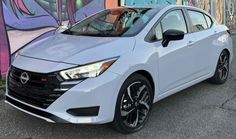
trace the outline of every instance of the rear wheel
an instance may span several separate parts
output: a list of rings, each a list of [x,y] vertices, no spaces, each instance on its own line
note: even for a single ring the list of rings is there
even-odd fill
[[[228,55],[227,51],[224,50],[221,54],[219,58],[216,70],[214,76],[208,80],[210,83],[217,84],[223,84],[227,81],[229,73],[229,53]]]
[[[113,123],[113,127],[119,131],[125,134],[136,132],[140,130],[144,125],[146,122],[153,103],[153,90],[151,86],[149,81],[143,76],[139,74],[134,74],[131,76],[125,81],[120,90],[117,101],[115,115]]]

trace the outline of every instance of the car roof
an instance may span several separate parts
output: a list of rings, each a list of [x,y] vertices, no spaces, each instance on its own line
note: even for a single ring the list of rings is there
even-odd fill
[[[151,5],[147,4],[143,5],[142,3],[142,5],[136,4],[137,5],[129,6],[124,6],[122,7],[133,8],[147,8],[158,9],[162,9],[169,6],[170,5],[166,5],[164,4],[165,5],[157,4],[149,4]]]
[[[168,9],[173,8],[179,8],[177,7],[182,8],[188,8],[197,10],[201,10],[201,11],[203,10],[193,6],[180,5],[174,4],[168,5],[170,4],[144,4],[146,5],[140,4],[141,5],[137,4],[136,5],[130,6],[124,6],[122,7],[133,8],[147,8],[158,9],[160,10],[166,8],[170,8]]]
[[[174,8],[186,8],[199,11],[204,13],[210,16],[210,14],[203,10],[199,8],[192,6],[183,5],[171,4],[172,5],[164,4],[154,4],[140,5],[136,4],[138,5],[128,6],[123,6],[121,7],[132,8],[149,8],[161,10],[165,8],[169,9]]]

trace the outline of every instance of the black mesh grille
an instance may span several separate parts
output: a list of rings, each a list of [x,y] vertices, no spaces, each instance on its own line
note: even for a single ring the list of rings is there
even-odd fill
[[[62,80],[55,74],[42,74],[25,71],[22,70],[14,67],[11,67],[8,78],[8,94],[13,97],[29,104],[45,109],[50,105],[63,94],[66,92],[62,91],[55,91],[55,89],[59,89],[61,87],[60,84]],[[30,79],[29,80],[26,84],[22,84],[22,83],[20,79],[21,74],[25,72],[28,74]]]

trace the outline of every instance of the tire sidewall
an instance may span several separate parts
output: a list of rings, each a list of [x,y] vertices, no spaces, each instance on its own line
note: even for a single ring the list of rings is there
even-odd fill
[[[226,79],[222,80],[220,77],[218,70],[220,58],[222,55],[226,55],[228,59],[228,67],[229,65],[229,56],[227,52],[226,51],[222,51],[218,60],[216,71],[216,76],[218,81],[222,84],[226,82],[228,78],[229,74],[229,71],[228,71]],[[228,68],[229,70],[229,67]]]
[[[118,125],[121,129],[123,133],[131,133],[136,132],[143,128],[143,127],[146,123],[150,114],[150,113],[152,106],[153,102],[154,94],[153,90],[150,83],[147,78],[139,74],[134,74],[132,75],[126,79],[121,88],[119,92],[119,93],[116,104],[115,114],[114,121],[116,123],[116,127]],[[125,93],[128,86],[137,81],[139,81],[143,83],[147,86],[147,88],[151,94],[151,101],[149,102],[152,102],[150,105],[150,109],[146,118],[144,122],[140,125],[134,128],[128,127],[123,123],[122,118],[120,112],[120,107],[123,94]]]

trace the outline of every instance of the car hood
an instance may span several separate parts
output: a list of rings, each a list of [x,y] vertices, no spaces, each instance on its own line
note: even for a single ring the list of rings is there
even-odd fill
[[[80,36],[76,36],[61,34],[56,34],[56,35],[49,37],[34,43],[28,45],[19,52],[20,55],[32,58],[43,60],[56,62],[73,64],[80,65],[110,58],[116,57],[133,50],[135,43],[135,39],[132,37],[122,37],[124,38],[116,37],[100,37]]]

